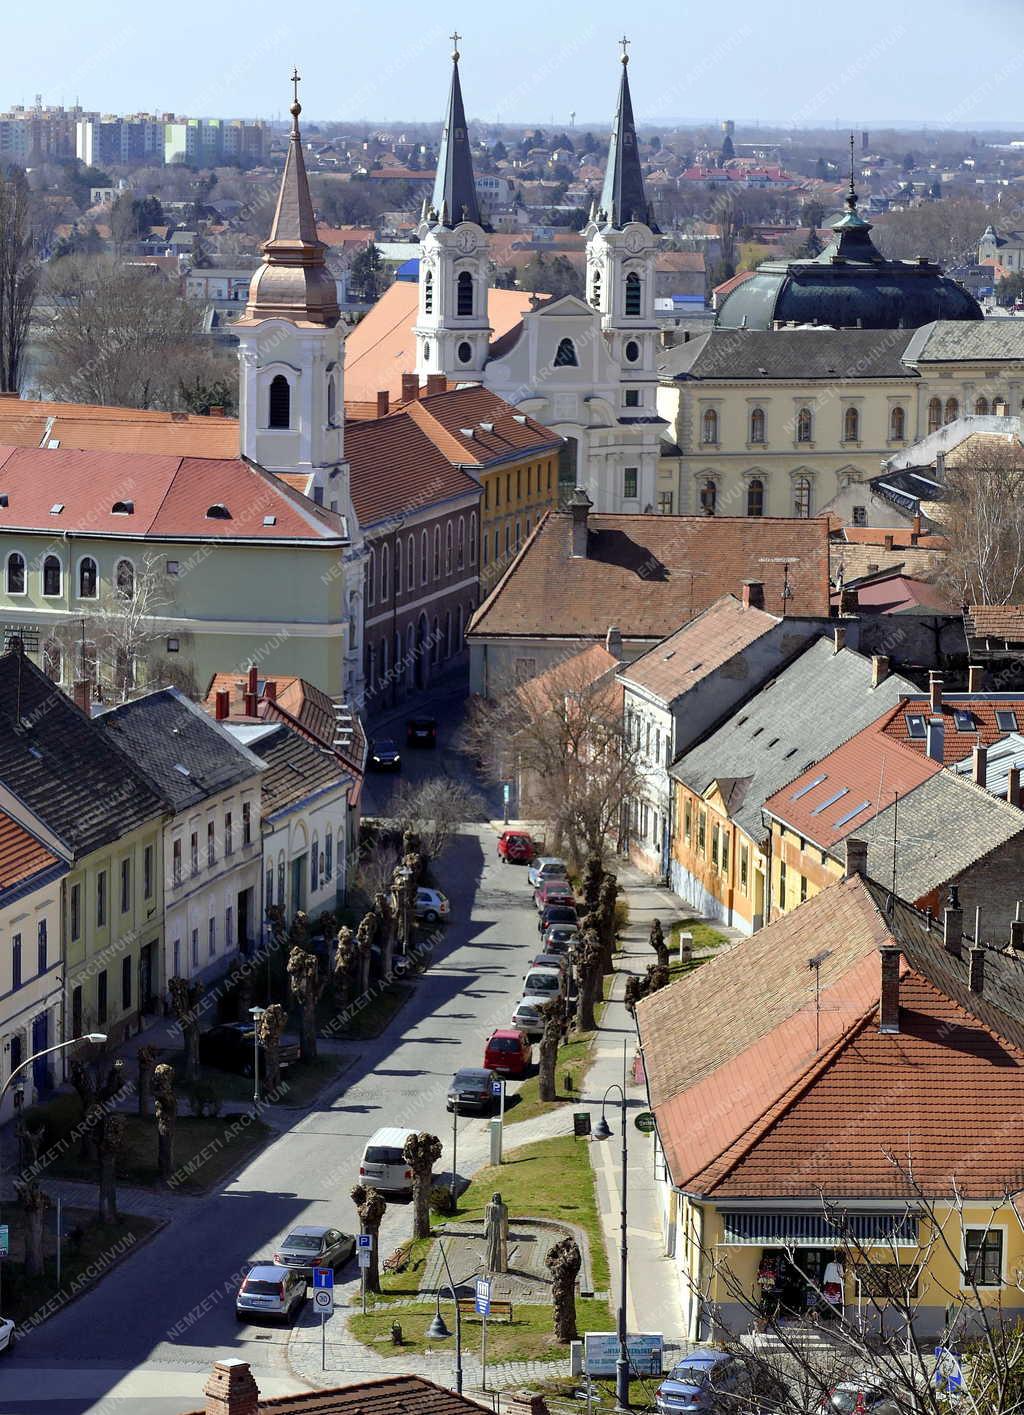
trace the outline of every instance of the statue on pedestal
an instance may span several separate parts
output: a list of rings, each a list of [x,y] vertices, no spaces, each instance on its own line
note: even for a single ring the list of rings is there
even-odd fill
[[[487,1245],[486,1260],[486,1270],[490,1273],[505,1273],[508,1269],[509,1207],[503,1202],[499,1192],[495,1192],[485,1210],[485,1236]]]

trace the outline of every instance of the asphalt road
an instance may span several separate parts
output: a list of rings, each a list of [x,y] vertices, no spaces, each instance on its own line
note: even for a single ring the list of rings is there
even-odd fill
[[[450,847],[438,871],[453,904],[452,920],[429,968],[384,1036],[361,1046],[336,1098],[304,1116],[248,1165],[223,1193],[189,1205],[187,1221],[175,1221],[90,1291],[24,1338],[0,1368],[0,1412],[5,1415],[172,1415],[202,1407],[202,1387],[214,1360],[225,1355],[248,1360],[266,1397],[298,1388],[286,1362],[287,1330],[237,1323],[233,1303],[239,1275],[247,1261],[270,1255],[276,1242],[297,1222],[329,1222],[353,1232],[355,1213],[348,1195],[365,1141],[382,1124],[432,1129],[445,1140],[439,1175],[450,1165],[451,1119],[444,1108],[447,1085],[457,1066],[481,1064],[483,1040],[494,1025],[507,1025],[537,933],[524,870],[496,863],[494,832],[482,824],[467,826]],[[450,747],[455,714],[448,711],[437,753],[413,753],[407,770],[418,777],[439,769],[450,776],[465,777],[465,763]],[[411,1219],[407,1206],[394,1203],[385,1218],[381,1247],[386,1254],[408,1235]],[[388,786],[371,778],[365,810],[370,815],[383,806]],[[312,1328],[317,1322],[309,1303],[301,1323]],[[480,1135],[484,1122],[466,1120],[459,1129],[475,1127]]]

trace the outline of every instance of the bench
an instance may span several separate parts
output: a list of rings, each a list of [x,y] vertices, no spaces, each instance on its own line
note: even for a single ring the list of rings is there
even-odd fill
[[[492,1299],[490,1305],[489,1318],[500,1318],[512,1324],[513,1319],[513,1305],[511,1301]],[[474,1298],[457,1298],[457,1304],[460,1315],[482,1319],[481,1314],[477,1312]]]
[[[384,1260],[382,1267],[384,1272],[399,1274],[405,1271],[409,1258],[409,1247],[400,1247]]]

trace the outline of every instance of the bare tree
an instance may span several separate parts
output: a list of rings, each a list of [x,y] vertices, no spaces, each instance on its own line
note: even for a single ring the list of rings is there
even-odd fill
[[[578,981],[578,994],[576,1020],[576,1030],[583,1032],[594,1031],[597,1025],[595,1011],[601,993],[603,952],[599,938],[593,930],[584,930],[576,949],[576,965]]]
[[[649,939],[651,947],[655,951],[657,964],[667,970],[670,962],[670,956],[669,949],[666,943],[662,926],[660,920],[656,918],[651,925]]]
[[[405,782],[395,791],[391,807],[391,816],[405,834],[415,834],[419,840],[418,852],[424,857],[424,863],[438,859],[444,852],[460,825],[467,821],[481,819],[484,814],[484,803],[478,794],[462,783],[447,777],[436,776],[419,783]]]
[[[429,1203],[434,1163],[440,1158],[443,1148],[439,1138],[427,1132],[408,1134],[403,1151],[403,1157],[412,1171],[413,1181],[413,1238],[424,1238],[430,1235],[430,1210]],[[453,1193],[457,1179],[453,1174]]]
[[[287,1020],[284,1008],[279,1003],[272,1003],[258,1017],[257,1036],[264,1060],[264,1079],[267,1093],[272,1095],[280,1086],[280,1042]]]
[[[152,1077],[159,1053],[158,1048],[150,1045],[142,1045],[137,1052],[137,1100],[138,1114],[143,1117],[149,1115],[152,1102]]]
[[[370,1235],[372,1240],[370,1262],[366,1270],[366,1289],[371,1292],[380,1293],[379,1229],[387,1207],[386,1199],[374,1187],[357,1184],[349,1191],[359,1215],[362,1233]]]
[[[943,529],[949,543],[944,567],[938,575],[959,602],[988,604],[1019,603],[1024,589],[1024,449],[1018,443],[980,437],[956,454],[954,467],[947,462],[945,477],[946,497],[941,509]]]
[[[573,1238],[567,1237],[552,1245],[545,1257],[545,1264],[551,1274],[554,1329],[557,1340],[565,1344],[578,1339],[575,1303],[575,1287],[582,1260],[579,1247]]]
[[[172,1010],[182,1035],[185,1054],[185,1081],[192,1082],[198,1079],[199,1061],[199,1016],[197,1008],[204,989],[201,981],[190,981],[178,977],[169,979],[168,988]]]
[[[98,1157],[98,1215],[100,1222],[115,1223],[118,1217],[117,1202],[117,1160],[124,1147],[126,1136],[126,1118],[118,1112],[106,1111],[96,1127],[96,1142]]]
[[[352,930],[343,926],[338,930],[331,977],[335,1000],[339,1008],[344,1008],[348,1004],[357,957],[357,953]]]
[[[161,1064],[154,1069],[153,1084],[157,1136],[158,1168],[161,1179],[166,1184],[170,1182],[174,1171],[174,1143],[177,1112],[177,1100],[174,1090],[174,1068],[167,1064]]]
[[[24,173],[13,167],[5,177],[0,177],[0,392],[19,392],[26,344],[37,292],[39,267],[34,247],[32,224],[32,198]]]
[[[291,992],[300,1008],[300,1041],[301,1059],[308,1063],[317,1060],[316,1006],[326,986],[326,979],[321,978],[316,955],[300,947],[293,947],[288,957],[287,970]]]
[[[566,1010],[563,998],[558,995],[540,1009],[544,1024],[539,1049],[539,1068],[538,1075],[539,1095],[540,1101],[551,1102],[557,1099],[556,1065],[558,1049],[566,1029]]]
[[[48,1196],[41,1188],[35,1166],[39,1146],[45,1134],[44,1127],[32,1131],[26,1130],[26,1139],[31,1147],[32,1164],[25,1177],[15,1181],[15,1191],[21,1204],[26,1220],[26,1246],[25,1271],[28,1276],[40,1276],[44,1269],[44,1219],[51,1202]]]

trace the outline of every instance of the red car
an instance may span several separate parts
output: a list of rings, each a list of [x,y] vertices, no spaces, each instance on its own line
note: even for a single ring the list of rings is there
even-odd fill
[[[500,834],[497,844],[497,853],[499,858],[508,862],[528,864],[532,862],[536,851],[530,836],[520,832],[506,830]]]
[[[485,1069],[511,1076],[519,1077],[524,1076],[532,1061],[532,1046],[526,1036],[517,1029],[508,1028],[495,1030],[486,1042],[483,1063]]]
[[[562,903],[575,904],[575,899],[572,887],[566,879],[554,879],[545,882],[534,891],[534,902],[538,911],[542,913],[546,905],[556,903]]]

